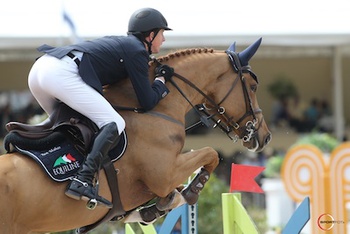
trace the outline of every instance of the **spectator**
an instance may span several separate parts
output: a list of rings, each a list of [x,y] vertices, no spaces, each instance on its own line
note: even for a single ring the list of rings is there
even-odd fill
[[[304,115],[304,111],[306,110],[306,106],[304,102],[302,100],[299,95],[295,95],[297,96],[294,96],[290,103],[288,111],[289,117],[289,123],[290,127],[294,128],[297,132],[303,132],[304,126],[304,120],[305,122]]]
[[[316,126],[320,116],[319,101],[315,98],[313,98],[310,103],[309,107],[305,110],[304,114],[305,118],[305,126],[304,124],[305,129],[303,130],[308,131],[309,131],[313,130]]]
[[[11,109],[9,103],[0,109],[0,137],[3,138],[6,134],[7,132],[5,128],[5,124],[9,122],[9,121],[13,119],[13,115],[11,111]]]
[[[276,127],[282,125],[283,125],[284,120],[286,122],[288,122],[288,115],[289,117],[288,110],[288,103],[287,99],[280,99],[282,100],[277,100],[273,103],[272,108],[272,116],[271,123],[272,127]]]
[[[320,104],[320,116],[318,122],[317,121],[318,128],[321,132],[325,132],[329,133],[333,131],[334,131],[334,119],[332,113],[332,112],[327,101],[325,100],[323,100]]]

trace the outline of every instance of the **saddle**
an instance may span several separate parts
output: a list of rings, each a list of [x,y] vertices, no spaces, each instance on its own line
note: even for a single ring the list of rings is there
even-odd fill
[[[32,125],[23,123],[15,122],[10,122],[6,124],[6,128],[8,132],[15,133],[25,138],[34,139],[40,139],[52,136],[53,133],[58,132],[62,133],[66,137],[74,144],[75,148],[79,150],[79,152],[85,155],[89,152],[93,139],[95,135],[98,131],[98,127],[90,120],[86,117],[74,110],[69,107],[63,103],[59,103],[57,107],[51,116],[43,122],[36,125]],[[5,149],[10,152],[9,146],[5,144]]]
[[[24,149],[29,148],[33,151],[40,150],[44,148],[49,149],[54,146],[63,139],[67,139],[80,154],[87,155],[90,151],[95,136],[99,129],[92,121],[83,115],[72,109],[63,103],[59,103],[54,112],[48,119],[41,123],[36,125],[32,125],[16,122],[9,122],[6,126],[7,131],[9,132],[4,139],[4,146],[7,152],[11,152],[11,145],[13,145],[17,151],[25,153],[19,149],[23,147]],[[127,145],[126,134],[127,133],[123,132],[122,139],[115,148],[115,151],[111,150],[113,155],[120,155],[115,158],[110,160],[105,160],[102,166],[106,174],[110,190],[112,194],[112,200],[113,206],[106,215],[95,223],[77,229],[77,233],[86,233],[99,225],[116,217],[122,217],[126,214],[121,203],[117,179],[114,167],[112,161],[118,160],[124,153]],[[65,156],[64,161],[75,161],[75,158],[70,154]],[[60,163],[56,160],[55,164],[61,164]],[[30,140],[26,142],[23,140],[25,139]],[[42,145],[46,143],[46,147]]]

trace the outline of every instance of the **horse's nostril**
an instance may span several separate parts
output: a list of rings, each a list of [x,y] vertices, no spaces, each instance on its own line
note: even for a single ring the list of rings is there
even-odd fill
[[[272,138],[271,133],[270,133],[266,136],[265,141],[265,145],[266,145],[270,142]]]

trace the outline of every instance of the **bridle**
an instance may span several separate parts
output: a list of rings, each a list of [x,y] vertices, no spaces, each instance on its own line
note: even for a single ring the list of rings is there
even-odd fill
[[[210,97],[201,90],[193,83],[181,75],[175,72],[168,82],[170,82],[193,108],[200,118],[198,122],[186,128],[186,132],[201,125],[205,125],[207,127],[220,128],[229,138],[235,142],[240,138],[244,142],[249,142],[258,131],[264,119],[259,120],[255,115],[262,112],[261,108],[254,109],[246,85],[246,78],[244,77],[244,73],[248,73],[258,82],[257,76],[252,71],[249,65],[242,66],[237,53],[227,49],[226,53],[234,70],[237,74],[236,77],[227,93],[219,103],[217,103]],[[245,101],[246,111],[236,122],[234,116],[228,116],[225,107],[220,105],[226,100],[237,84],[239,80],[241,83]],[[205,102],[197,105],[193,105],[186,95],[177,84],[174,80],[174,76],[184,82],[204,97]],[[133,111],[137,113],[143,113],[146,111],[141,108],[134,107],[134,108],[119,106],[112,106],[117,110],[124,110]],[[252,120],[247,121],[243,127],[239,124],[249,116],[253,116]],[[149,58],[158,66],[162,64],[154,57]],[[158,113],[152,113],[163,118],[165,116]],[[210,120],[214,124],[210,125]],[[169,120],[169,117],[165,118]]]
[[[173,77],[176,77],[184,82],[199,93],[205,98],[205,103],[194,106],[177,84],[172,77],[169,81],[180,93],[194,109],[200,117],[200,121],[185,129],[187,131],[200,125],[210,126],[209,120],[214,123],[213,128],[219,127],[229,138],[235,142],[240,138],[244,142],[249,142],[261,126],[262,120],[260,122],[255,115],[262,112],[261,108],[253,109],[253,105],[246,86],[246,78],[244,77],[244,73],[249,73],[257,82],[257,76],[251,71],[251,67],[248,65],[242,67],[237,53],[230,51],[226,51],[231,64],[237,75],[228,92],[218,104],[213,99],[207,95],[194,84],[186,78],[175,72]],[[246,107],[246,113],[235,121],[234,116],[228,116],[225,108],[221,104],[226,100],[239,81],[241,81]],[[253,116],[252,120],[247,121],[244,126],[240,126],[240,123],[249,116]],[[210,107],[206,104],[209,103]]]

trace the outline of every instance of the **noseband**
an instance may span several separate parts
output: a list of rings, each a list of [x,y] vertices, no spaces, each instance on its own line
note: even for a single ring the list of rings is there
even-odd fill
[[[224,132],[225,132],[230,139],[236,142],[239,138],[244,142],[249,142],[260,127],[262,121],[259,122],[255,114],[261,113],[262,109],[253,109],[253,105],[246,86],[246,80],[243,73],[249,73],[257,82],[257,76],[251,71],[251,67],[248,65],[242,67],[238,55],[232,51],[226,51],[231,64],[237,75],[236,79],[233,82],[228,92],[221,101],[217,103],[186,78],[174,72],[174,76],[178,78],[200,93],[210,105],[211,107],[204,103],[199,105],[194,106],[171,77],[170,81],[174,86],[194,109],[200,117],[200,121],[197,123],[187,128],[186,131],[203,124],[209,128],[210,124],[208,120],[214,122],[213,128],[219,127]],[[234,116],[228,116],[225,108],[221,105],[227,98],[236,86],[239,80],[241,83],[245,100],[246,112],[236,122]],[[240,126],[240,123],[249,116],[253,116],[253,119],[246,122],[245,126]],[[212,110],[214,110],[214,114],[211,114]]]

